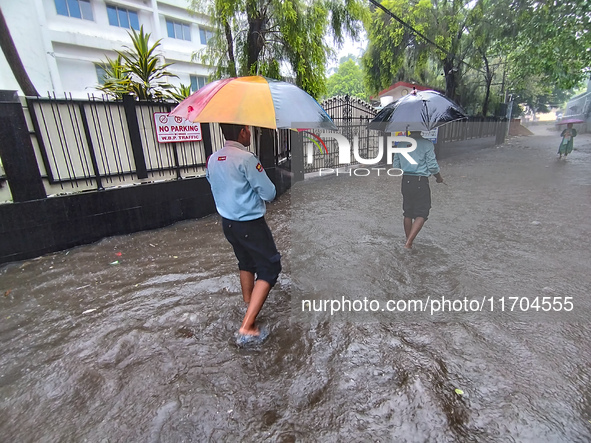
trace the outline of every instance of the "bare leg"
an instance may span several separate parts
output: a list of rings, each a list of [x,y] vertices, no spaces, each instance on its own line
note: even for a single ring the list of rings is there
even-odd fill
[[[247,306],[250,302],[251,296],[255,283],[254,274],[250,272],[241,270],[240,273],[240,281],[243,297],[243,299]]]
[[[406,239],[408,239],[409,236],[411,231],[412,225],[412,218],[408,217],[404,217],[404,221],[403,222]]]
[[[404,247],[408,249],[412,249],[412,244],[414,240],[422,228],[426,220],[422,217],[417,217],[412,223],[412,225],[409,234],[407,235],[407,239],[406,243]]]
[[[259,330],[255,326],[255,320],[263,305],[271,289],[271,285],[267,282],[259,279],[256,282],[252,291],[249,304],[246,313],[239,331],[240,334],[253,335],[259,335]]]

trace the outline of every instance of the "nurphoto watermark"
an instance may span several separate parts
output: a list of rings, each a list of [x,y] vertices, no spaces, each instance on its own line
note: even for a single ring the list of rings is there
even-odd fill
[[[417,142],[412,137],[389,135],[387,139],[386,147],[387,163],[392,164],[394,154],[399,153],[411,164],[418,164],[409,154],[417,148]],[[324,139],[328,138],[332,138],[337,141],[338,149],[338,164],[343,165],[351,165],[351,145],[348,139],[344,135],[334,132],[323,132],[319,135],[308,132],[307,133],[315,137],[322,145],[327,153],[326,145],[324,143]],[[366,165],[377,165],[382,161],[384,150],[384,141],[383,137],[379,137],[378,148],[378,153],[374,159],[366,159],[360,156],[359,149],[359,138],[356,134],[353,139],[353,154],[355,159],[359,164]],[[310,164],[313,162],[311,149],[307,149],[307,163]],[[397,142],[409,145],[405,147],[397,146]],[[313,146],[307,145],[311,148]]]
[[[416,149],[417,144],[416,140],[410,137],[398,135],[391,135],[386,138],[386,145],[384,148],[384,137],[379,138],[378,142],[377,155],[373,158],[364,158],[360,155],[359,148],[359,136],[354,136],[353,141],[353,148],[351,151],[351,142],[341,133],[324,131],[318,134],[306,131],[307,135],[312,137],[305,137],[312,142],[323,153],[328,154],[328,150],[324,141],[329,138],[336,140],[338,148],[338,165],[348,166],[352,165],[351,152],[356,163],[363,166],[374,166],[384,161],[384,149],[386,153],[386,164],[392,165],[394,154],[401,154],[410,164],[417,164],[410,154]],[[359,167],[354,169],[324,168],[319,169],[319,176],[330,174],[354,176],[367,176],[375,172],[377,175],[400,176],[403,174],[403,170],[396,168],[376,168]],[[306,160],[307,164],[313,164],[313,154],[314,146],[309,143],[306,146]]]

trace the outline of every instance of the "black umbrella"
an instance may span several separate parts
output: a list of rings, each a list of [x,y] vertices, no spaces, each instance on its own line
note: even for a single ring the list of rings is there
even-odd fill
[[[375,129],[390,132],[409,130],[429,131],[450,122],[467,118],[467,116],[460,106],[440,93],[432,90],[427,90],[409,94],[398,100],[385,106],[368,125],[368,129]]]

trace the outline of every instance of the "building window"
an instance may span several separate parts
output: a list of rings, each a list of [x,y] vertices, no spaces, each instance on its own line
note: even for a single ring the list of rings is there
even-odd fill
[[[60,15],[88,20],[93,20],[92,8],[89,0],[54,0],[57,12]]]
[[[187,41],[191,41],[190,26],[187,24],[166,19],[166,22],[168,34],[169,37],[177,39],[182,39]]]
[[[95,64],[95,66],[98,82],[100,85],[104,85],[106,82],[107,74],[105,69],[103,65],[99,64]]]
[[[137,12],[129,10],[128,9],[116,6],[107,5],[107,11],[109,23],[110,25],[129,29],[131,28],[135,30],[139,31],[139,23],[138,16]]]
[[[192,75],[190,76],[191,86],[191,92],[197,91],[199,89],[203,87],[207,84],[207,78],[203,76],[198,76]]]
[[[208,30],[203,28],[199,28],[200,36],[200,40],[201,44],[206,45],[209,40],[213,35],[211,31]]]

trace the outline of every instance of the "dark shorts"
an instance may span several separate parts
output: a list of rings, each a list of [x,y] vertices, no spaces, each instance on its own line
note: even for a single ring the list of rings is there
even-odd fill
[[[249,221],[235,221],[222,218],[223,231],[227,239],[230,243],[238,260],[238,266],[240,270],[249,272],[256,274],[257,278],[265,281],[274,287],[281,269],[280,255],[273,240],[272,234],[264,218],[261,218]]]
[[[403,175],[401,189],[403,197],[403,207],[404,217],[414,218],[421,217],[427,220],[431,206],[431,196],[428,177],[422,176]]]

